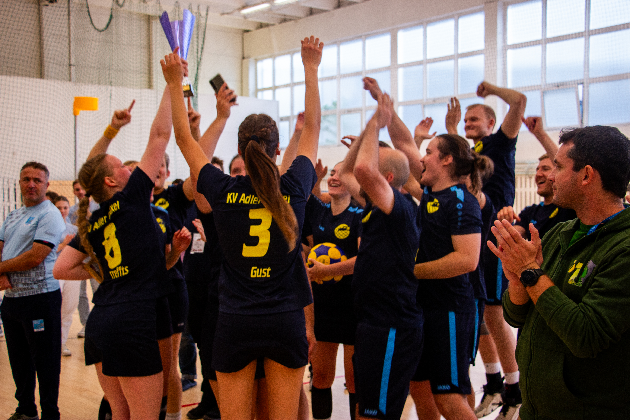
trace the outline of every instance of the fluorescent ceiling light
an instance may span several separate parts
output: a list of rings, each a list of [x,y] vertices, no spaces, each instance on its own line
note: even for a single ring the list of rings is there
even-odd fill
[[[242,9],[240,12],[243,14],[247,14],[252,13],[266,9],[270,7],[270,3],[263,3],[256,5]]]
[[[299,0],[274,0],[274,5],[282,5],[296,2]]]

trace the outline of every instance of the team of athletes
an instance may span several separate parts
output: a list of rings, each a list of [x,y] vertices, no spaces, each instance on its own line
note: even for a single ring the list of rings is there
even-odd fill
[[[78,178],[86,193],[78,210],[78,234],[61,253],[53,271],[56,278],[71,280],[96,278],[100,283],[86,327],[86,364],[94,365],[114,419],[158,419],[162,407],[166,419],[181,419],[181,381],[176,363],[184,323],[199,346],[204,380],[213,388],[223,419],[309,418],[302,382],[309,359],[312,366],[311,408],[314,419],[330,419],[337,350],[342,343],[351,418],[399,418],[409,392],[414,399],[419,419],[476,419],[504,404],[499,419],[516,419],[520,402],[513,336],[501,317],[500,297],[507,284],[495,257],[482,246],[496,214],[513,219],[515,144],[523,120],[534,134],[541,131],[540,120],[524,120],[525,95],[484,82],[478,87],[478,96],[496,95],[510,106],[498,133],[492,134],[497,117],[487,105],[471,105],[464,116],[466,137],[476,143],[474,149],[456,132],[462,111],[454,98],[447,113],[447,134],[430,134],[431,118],[421,121],[413,135],[394,111],[393,100],[369,77],[363,85],[379,105],[360,136],[350,138],[348,155],[330,171],[327,195],[319,192],[318,183],[327,171],[317,160],[321,114],[317,74],[324,44],[312,36],[301,41],[305,77],[305,112],[298,117],[295,132],[278,168],[279,140],[277,124],[265,114],[249,115],[238,128],[238,155],[230,164],[229,176],[212,156],[237,95],[224,84],[217,94],[217,117],[202,136],[199,130],[200,115],[185,102],[181,86],[188,64],[174,52],[160,61],[167,84],[141,161],[124,163],[105,152],[119,129],[131,121],[131,107],[118,112],[82,167]],[[191,169],[189,179],[166,188],[169,161],[165,151],[173,128],[178,146]],[[466,401],[472,393],[468,371],[480,345],[489,380],[480,408]],[[346,256],[342,262],[330,265],[306,257],[314,246],[330,242]],[[378,142],[378,132],[387,127],[394,149]],[[499,359],[506,377],[506,385],[493,383]],[[421,142],[430,139],[425,156],[420,155]],[[490,335],[482,335],[484,311]],[[90,198],[100,206],[88,213]],[[554,145],[541,141],[551,155]]]

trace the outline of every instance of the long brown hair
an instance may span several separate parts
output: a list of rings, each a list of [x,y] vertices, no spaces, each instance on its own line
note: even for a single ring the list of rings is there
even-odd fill
[[[273,218],[280,229],[291,251],[295,248],[298,235],[298,223],[292,208],[284,198],[280,190],[280,175],[276,163],[271,157],[275,155],[279,141],[278,129],[273,119],[265,114],[251,114],[240,124],[238,136],[238,143],[245,165],[247,173],[250,177],[255,192],[266,209],[271,213]]]
[[[86,195],[81,199],[77,213],[77,223],[80,240],[83,247],[87,252],[89,256],[89,261],[84,266],[87,271],[99,282],[103,281],[102,273],[104,273],[99,261],[95,254],[87,236],[90,230],[90,223],[88,219],[89,200],[91,196],[97,203],[101,203],[107,199],[104,184],[105,177],[112,175],[111,167],[104,160],[107,154],[100,154],[85,162],[81,168],[78,177],[79,182],[86,192]],[[92,267],[96,265],[100,271],[98,274]]]
[[[464,176],[469,175],[471,179],[471,185],[475,195],[482,188],[483,182],[491,176],[494,170],[494,165],[490,159],[478,154],[471,149],[469,143],[462,137],[458,135],[446,134],[438,135],[439,141],[437,146],[441,159],[445,156],[449,155],[453,158],[453,162],[451,166],[451,176],[455,179],[459,179]]]

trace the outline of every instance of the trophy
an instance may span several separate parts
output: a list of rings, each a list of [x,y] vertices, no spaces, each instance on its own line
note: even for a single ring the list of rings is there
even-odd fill
[[[160,20],[163,29],[170,46],[173,51],[179,46],[179,55],[182,59],[186,60],[194,27],[195,19],[194,15],[187,9],[183,9],[183,20],[170,21],[166,11],[161,15]],[[185,98],[194,96],[193,88],[187,76],[184,76],[182,83]]]

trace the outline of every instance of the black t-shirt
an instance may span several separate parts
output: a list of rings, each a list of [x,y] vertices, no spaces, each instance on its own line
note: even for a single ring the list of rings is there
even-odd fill
[[[541,240],[547,232],[558,223],[575,219],[577,217],[574,210],[561,208],[554,204],[545,205],[543,201],[539,204],[534,204],[523,209],[519,215],[521,221],[516,223],[516,225],[523,227],[525,230],[527,240],[531,240],[531,235],[529,229],[529,223],[533,223],[536,229],[538,230]]]
[[[92,213],[88,238],[104,271],[103,280],[93,298],[93,303],[97,305],[106,305],[148,299],[155,299],[160,291],[158,285],[167,281],[167,274],[163,242],[157,233],[161,230],[151,209],[150,195],[155,183],[139,168],[135,168],[125,188],[110,199],[100,204],[100,208]],[[69,246],[85,253],[77,234]]]
[[[414,275],[414,258],[417,250],[419,234],[415,221],[416,213],[415,206],[399,191],[392,189],[394,193],[394,206],[389,216],[370,203],[364,209],[362,222],[363,226],[360,246],[355,265],[352,288],[353,293],[355,313],[359,322],[365,322],[372,325],[390,328],[418,328],[422,322],[422,311],[415,302],[418,282]]]
[[[201,170],[197,187],[209,202],[213,210],[220,245],[223,252],[223,260],[219,283],[220,312],[249,315],[276,313],[301,309],[312,301],[310,289],[301,255],[301,248],[298,241],[291,252],[282,233],[269,212],[260,201],[255,192],[249,176],[231,177],[208,163]],[[304,156],[297,156],[289,169],[281,178],[280,187],[282,193],[291,206],[296,216],[300,232],[304,222],[306,202],[317,179],[312,162]]]
[[[313,235],[313,246],[326,242],[334,243],[337,247],[341,249],[348,259],[356,256],[358,252],[358,240],[361,236],[363,208],[351,205],[337,215],[332,215],[331,204],[322,202],[312,194],[307,203],[303,235],[307,237]],[[351,304],[348,300],[351,296],[352,275],[345,275],[339,281],[333,280],[324,284],[319,284],[315,282],[311,282],[313,297],[315,305],[320,306],[351,309]]]
[[[152,204],[151,209],[157,222],[159,243],[160,248],[165,250],[166,245],[172,244],[173,232],[171,228],[168,213],[163,209]],[[159,288],[158,296],[165,296],[175,291],[172,281],[164,281],[159,284]]]
[[[474,149],[477,153],[487,156],[494,162],[494,172],[490,179],[483,185],[483,192],[487,194],[491,199],[496,209],[501,209],[506,206],[512,206],[514,202],[515,192],[515,157],[517,137],[509,139],[503,132],[501,127],[497,132],[483,138],[475,144]]]
[[[497,213],[489,197],[484,193],[486,197],[486,204],[481,210],[482,225],[481,238],[481,248],[480,252],[479,263],[475,271],[469,273],[469,279],[473,287],[474,298],[480,300],[487,300],[487,294],[484,273],[484,247],[487,247],[487,241],[491,226],[496,217]]]
[[[481,233],[482,227],[481,211],[477,200],[467,189],[465,185],[459,184],[433,193],[430,188],[425,187],[421,203],[418,210],[418,221],[420,228],[420,245],[415,263],[422,263],[437,260],[449,254],[454,252],[452,236]],[[418,304],[425,309],[459,312],[474,312],[474,296],[468,273],[458,276],[446,279],[420,279],[418,289]]]

